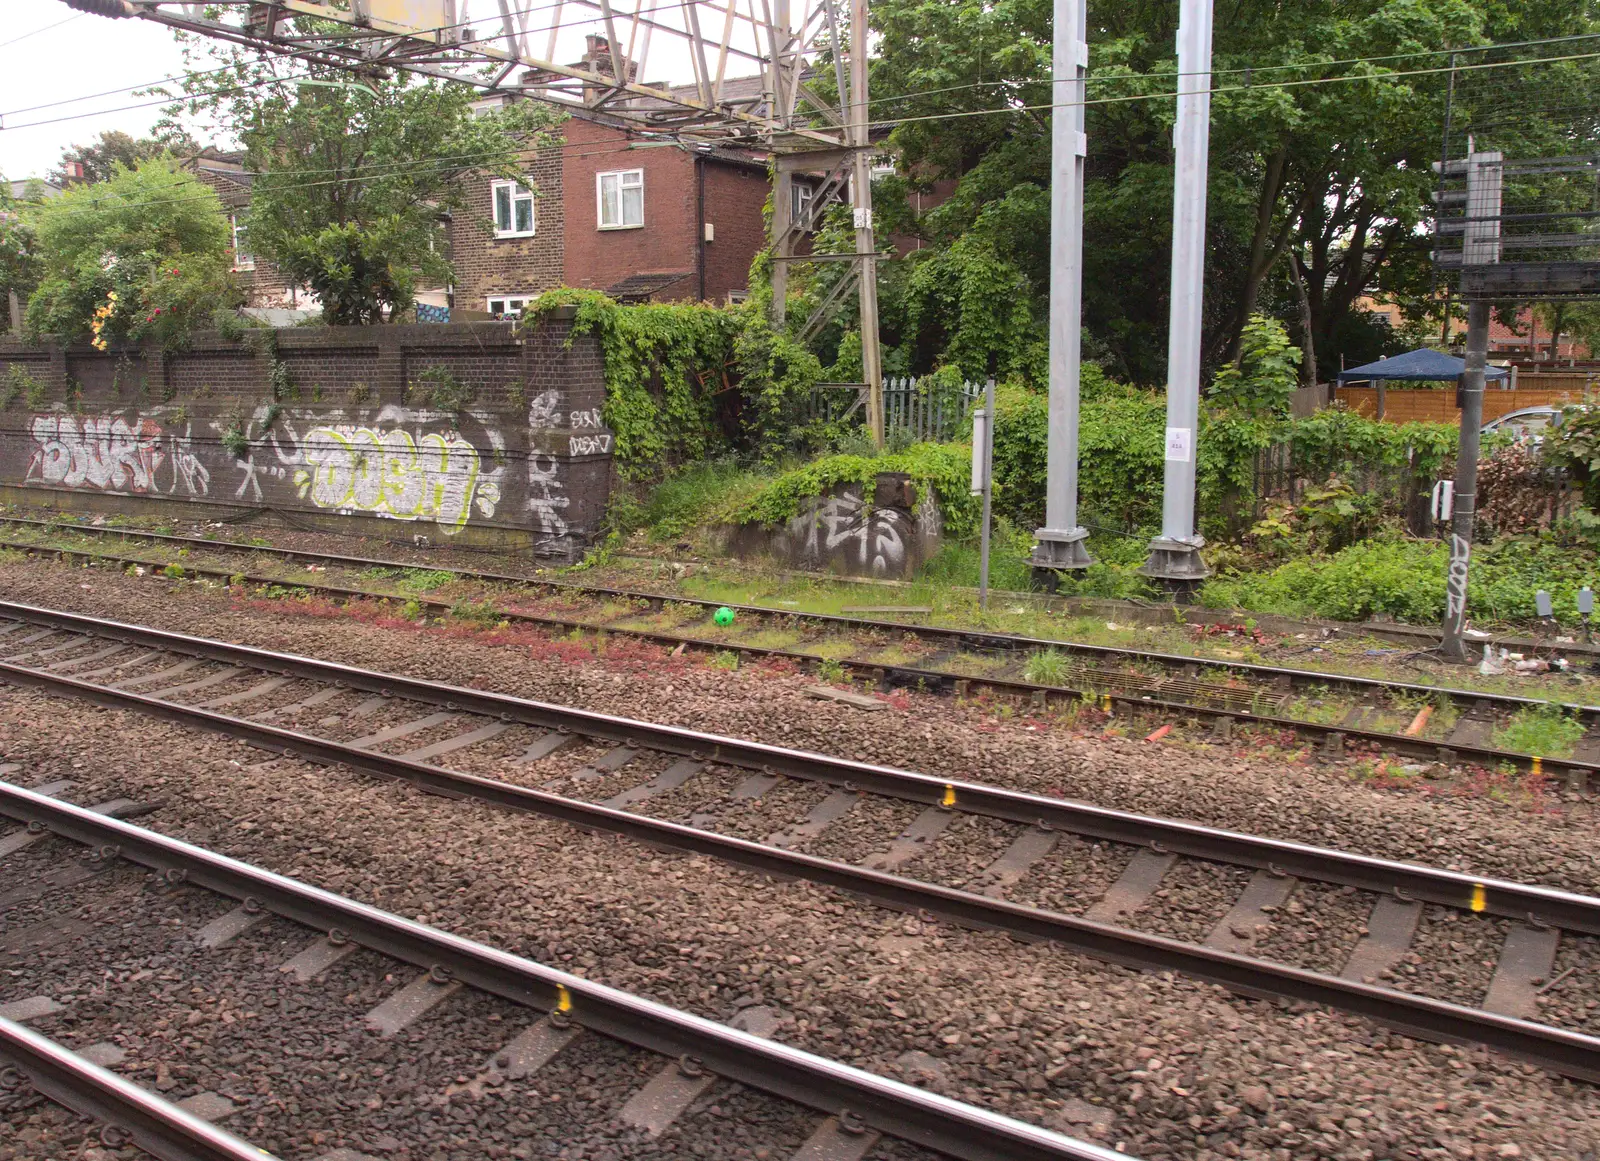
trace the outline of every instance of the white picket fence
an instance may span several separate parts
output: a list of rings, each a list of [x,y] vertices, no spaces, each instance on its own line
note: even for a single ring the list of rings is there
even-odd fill
[[[967,381],[955,388],[930,379],[886,378],[883,389],[886,434],[904,430],[917,442],[950,440],[957,437],[970,410],[983,393],[984,384]],[[858,384],[822,384],[813,394],[813,413],[865,424],[865,391]]]

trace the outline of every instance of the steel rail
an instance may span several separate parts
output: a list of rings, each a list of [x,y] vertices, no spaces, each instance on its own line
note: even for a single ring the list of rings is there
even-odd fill
[[[1363,743],[1391,753],[1432,761],[1461,759],[1492,767],[1505,763],[1536,773],[1570,772],[1587,778],[1600,773],[1600,761],[1548,757],[1465,743],[1431,740],[1353,726],[1328,724],[1197,702],[1161,699],[1147,695],[1110,691],[1094,686],[1049,685],[868,661],[841,660],[837,663],[855,673],[880,674],[892,686],[946,690],[964,685],[1021,697],[1074,701],[1086,696],[1109,703],[1185,717],[1207,717],[1300,732],[1324,739]],[[675,648],[724,649],[808,665],[818,662],[817,655],[774,647],[750,645],[638,628],[614,628],[571,617],[497,609],[496,614],[507,620],[560,628],[616,633]],[[184,576],[300,589],[352,599],[398,599],[389,595],[324,581],[285,578],[183,563]],[[159,562],[86,550],[39,546],[0,539],[0,547],[17,547],[69,557],[160,567]],[[411,597],[424,609],[449,612],[455,605],[437,598]],[[641,596],[637,599],[666,600],[674,599]]]
[[[0,601],[0,615],[227,663],[514,722],[756,771],[770,771],[796,778],[1138,846],[1432,902],[1459,909],[1530,920],[1581,933],[1600,935],[1600,898],[1209,827],[773,745],[367,669],[76,614]],[[53,687],[173,720],[212,722],[223,732],[250,729],[264,739],[277,732],[271,727],[0,661],[0,679]]]
[[[693,1058],[718,1075],[827,1113],[847,1110],[880,1132],[968,1161],[1112,1161],[1125,1155],[898,1082],[639,997],[402,917],[173,838],[0,782],[0,813],[24,823],[38,823],[56,834],[240,901],[251,900],[278,915],[314,929],[341,933],[364,946],[530,1008],[559,1012],[573,1022],[629,1044],[666,1055]]]
[[[255,546],[132,529],[69,525],[23,517],[0,515],[0,523],[27,525],[60,532],[75,532],[165,542],[192,548],[252,552],[343,566],[448,572],[460,577],[492,583],[516,584],[590,594],[601,598],[660,601],[714,609],[726,605],[735,611],[763,617],[791,617],[851,631],[895,630],[946,643],[949,647],[967,647],[1004,652],[1050,648],[1133,661],[1154,661],[1169,667],[1200,666],[1254,675],[1268,681],[1288,680],[1294,684],[1338,686],[1375,692],[1400,692],[1408,695],[1443,696],[1472,705],[1480,701],[1516,709],[1549,704],[1549,699],[1407,682],[1396,682],[1337,673],[1208,658],[1087,643],[899,621],[885,621],[639,591],[487,571],[268,546]],[[1561,703],[1567,708],[1600,718],[1600,705]],[[18,543],[14,547],[50,548]],[[272,583],[290,583],[274,577]]]
[[[1076,952],[1133,969],[1177,972],[1254,997],[1316,1003],[1361,1015],[1422,1039],[1485,1045],[1560,1074],[1600,1082],[1600,1039],[1457,1004],[1248,957],[724,835],[264,725],[39,672],[0,666],[0,678],[72,694],[104,706],[133,710],[217,732],[284,755],[410,783],[424,791],[564,821],[586,829],[619,834],[652,846],[708,855],[757,872],[836,887],[892,908],[935,915],[965,927],[1000,931],[1021,939],[1050,941]],[[0,800],[0,812],[22,818]]]
[[[275,1161],[273,1154],[248,1143],[106,1069],[96,1065],[59,1044],[14,1021],[0,1017],[0,1059],[24,1074],[39,1093],[76,1113],[124,1132],[134,1145],[162,1161]]]

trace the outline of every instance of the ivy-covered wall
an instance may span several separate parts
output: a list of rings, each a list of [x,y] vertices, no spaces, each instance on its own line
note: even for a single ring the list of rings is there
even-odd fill
[[[549,311],[537,326],[517,328],[508,323],[204,332],[176,351],[152,345],[123,350],[0,341],[0,492],[7,500],[68,510],[172,514],[236,518],[252,510],[279,513],[296,524],[390,538],[419,536],[520,548],[567,561],[581,554],[599,531],[609,496],[614,439],[603,418],[605,387],[601,355],[594,335],[574,333],[575,311]]]

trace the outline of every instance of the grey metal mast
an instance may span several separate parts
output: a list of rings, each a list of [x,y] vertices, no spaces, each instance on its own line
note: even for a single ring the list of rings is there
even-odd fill
[[[1055,0],[1052,74],[1051,253],[1049,332],[1049,397],[1045,526],[1036,530],[1032,565],[1042,569],[1077,569],[1093,563],[1084,543],[1088,532],[1077,521],[1083,247],[1083,196],[1086,147],[1084,105],[1088,56],[1086,37],[1086,0]]]
[[[1195,528],[1195,497],[1208,161],[1212,39],[1212,0],[1181,0],[1177,38],[1178,72],[1177,118],[1174,133],[1176,168],[1174,193],[1168,388],[1162,530],[1151,542],[1149,557],[1141,572],[1179,587],[1211,575],[1200,553],[1205,541]]]

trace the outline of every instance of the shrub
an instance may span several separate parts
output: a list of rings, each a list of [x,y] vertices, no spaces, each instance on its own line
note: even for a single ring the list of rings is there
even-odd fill
[[[1246,415],[1257,417],[1282,417],[1288,414],[1290,400],[1296,385],[1301,352],[1291,344],[1284,325],[1273,317],[1257,314],[1250,317],[1241,334],[1239,366],[1227,365],[1217,372],[1207,399],[1215,407],[1236,409]]]

